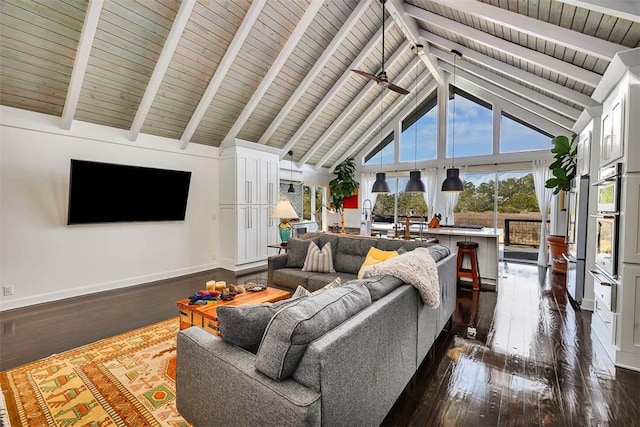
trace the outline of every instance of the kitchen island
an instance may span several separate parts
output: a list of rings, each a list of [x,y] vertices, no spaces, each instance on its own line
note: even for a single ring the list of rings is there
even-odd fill
[[[439,243],[449,247],[452,253],[458,253],[457,242],[462,241],[471,241],[476,242],[480,245],[477,250],[478,261],[482,285],[495,286],[496,292],[498,289],[499,245],[499,239],[503,229],[486,228],[479,229],[459,227],[453,227],[431,228],[423,227],[420,234],[424,238],[434,237],[438,239]],[[384,224],[374,223],[371,230],[381,232],[381,238],[385,238],[386,233],[393,230],[392,224]],[[419,230],[414,224],[410,229],[412,235],[416,235]],[[469,267],[468,259],[465,259],[464,267]]]

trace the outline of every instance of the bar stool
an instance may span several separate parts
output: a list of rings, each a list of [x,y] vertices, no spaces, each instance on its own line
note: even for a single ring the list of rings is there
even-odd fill
[[[473,286],[473,290],[480,290],[480,275],[478,263],[477,253],[476,249],[480,246],[477,242],[466,241],[462,241],[457,243],[458,248],[457,263],[457,281],[461,278],[466,278],[470,279]],[[462,267],[465,255],[469,255],[471,268],[464,268]]]

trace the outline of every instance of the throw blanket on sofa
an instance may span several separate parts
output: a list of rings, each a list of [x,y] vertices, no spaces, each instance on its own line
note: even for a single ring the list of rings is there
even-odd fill
[[[439,306],[440,302],[440,289],[438,273],[436,263],[428,249],[419,247],[412,251],[407,252],[383,262],[369,266],[363,268],[363,278],[387,274],[397,278],[415,287],[418,291],[425,305],[434,308]]]

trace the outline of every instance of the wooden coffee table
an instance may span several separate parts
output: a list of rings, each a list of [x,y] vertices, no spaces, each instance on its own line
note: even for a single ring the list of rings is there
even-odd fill
[[[258,304],[266,302],[274,302],[285,299],[290,297],[290,292],[269,287],[264,290],[256,292],[247,291],[238,295],[231,301],[219,301],[210,303],[206,305],[189,305],[189,299],[180,300],[176,302],[180,313],[180,329],[185,329],[192,326],[199,326],[203,328],[207,331],[220,336],[218,321],[216,313],[217,307],[224,306],[236,306],[252,304]]]

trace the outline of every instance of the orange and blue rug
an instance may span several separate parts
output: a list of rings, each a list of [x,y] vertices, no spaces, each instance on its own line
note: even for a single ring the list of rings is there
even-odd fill
[[[165,426],[180,427],[188,425],[175,409],[175,393],[176,336],[179,329],[179,320],[175,318],[62,353],[0,373],[0,378],[10,420],[12,426],[76,426],[80,427],[133,426]]]

